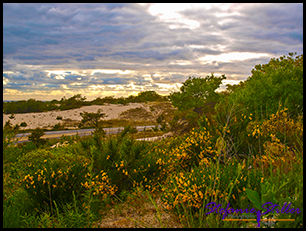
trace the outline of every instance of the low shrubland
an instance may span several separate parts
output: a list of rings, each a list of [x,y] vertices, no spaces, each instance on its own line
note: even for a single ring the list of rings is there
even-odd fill
[[[45,144],[36,144],[31,142],[27,144],[14,146],[10,139],[3,139],[3,211],[4,227],[97,227],[113,208],[120,214],[128,214],[126,218],[134,221],[136,227],[140,225],[151,227],[149,222],[132,219],[132,214],[118,211],[126,207],[135,207],[139,211],[146,211],[142,202],[134,203],[145,198],[155,207],[155,214],[162,228],[167,226],[161,218],[161,211],[176,216],[181,227],[258,227],[255,213],[243,213],[227,214],[226,218],[248,216],[254,219],[250,221],[242,220],[229,221],[221,218],[226,214],[221,208],[245,210],[253,208],[262,212],[260,227],[303,227],[303,113],[300,109],[303,105],[292,107],[291,96],[283,101],[269,101],[273,106],[271,111],[265,107],[265,113],[261,113],[260,106],[252,107],[257,113],[252,113],[244,104],[232,98],[238,97],[238,90],[233,88],[236,96],[223,94],[219,97],[211,114],[206,112],[197,115],[196,123],[190,131],[180,135],[154,142],[136,141],[132,127],[127,127],[119,134],[107,137],[96,132],[93,136],[69,138],[69,145],[51,149]],[[279,205],[278,210],[268,211],[262,206],[268,202]],[[208,205],[213,202],[221,207],[212,213]],[[14,131],[4,130],[7,137]],[[154,201],[162,201],[158,207]],[[237,88],[250,86],[241,84]],[[274,219],[292,219],[286,221]],[[288,207],[282,210],[283,204]]]

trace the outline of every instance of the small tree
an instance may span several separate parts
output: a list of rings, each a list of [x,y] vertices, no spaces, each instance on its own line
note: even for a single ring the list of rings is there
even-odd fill
[[[40,138],[46,133],[42,130],[44,129],[38,128],[35,129],[35,130],[30,133],[32,134],[28,136],[28,140],[32,141],[33,143],[38,144],[43,143],[44,140]]]
[[[14,128],[9,119],[5,124],[3,128],[3,151],[11,144],[13,144],[13,140],[16,135],[17,134],[19,130],[19,126],[17,125],[16,124]]]
[[[105,134],[105,132],[101,124],[102,121],[100,120],[105,117],[106,117],[105,113],[102,113],[102,110],[100,109],[95,113],[90,113],[83,111],[84,112],[79,114],[83,117],[82,118],[81,122],[79,126],[79,127],[83,127],[87,124],[90,126],[95,128],[95,132],[96,132],[100,134]]]
[[[204,107],[205,104],[212,102],[216,103],[220,95],[214,91],[222,84],[222,80],[226,79],[225,74],[219,77],[215,77],[212,72],[211,76],[203,78],[199,77],[190,77],[184,82],[180,89],[180,92],[175,92],[169,95],[172,103],[174,107],[178,108],[178,110],[182,111],[190,109],[194,109]]]
[[[170,94],[170,99],[173,106],[179,110],[175,114],[173,121],[171,123],[171,129],[178,131],[178,130],[187,131],[193,127],[197,126],[197,121],[203,113],[213,114],[214,110],[214,106],[220,98],[220,94],[217,93],[216,90],[222,84],[222,80],[226,79],[225,74],[219,77],[215,77],[213,73],[211,75],[204,78],[198,77],[190,77],[184,82],[183,82],[179,92],[175,92]],[[178,123],[181,119],[188,121],[187,125],[183,126],[182,127],[182,123]]]
[[[3,129],[6,131],[12,131],[13,129],[12,123],[11,123],[9,119],[5,124]]]

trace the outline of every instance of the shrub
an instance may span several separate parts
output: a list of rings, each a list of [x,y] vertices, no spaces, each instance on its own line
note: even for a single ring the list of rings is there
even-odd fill
[[[97,173],[91,172],[89,168],[90,160],[83,156],[74,154],[66,148],[60,148],[53,151],[39,150],[34,151],[27,154],[22,157],[15,166],[20,172],[23,187],[38,207],[45,206],[43,205],[53,206],[53,199],[60,207],[73,201],[73,192],[78,200],[82,199],[82,194],[89,188],[93,188],[93,196],[98,196],[102,199],[107,195],[111,195],[117,190],[109,182],[107,174],[101,170]]]
[[[210,139],[212,137],[208,131],[206,131],[206,127],[202,129],[204,130],[194,129],[188,134],[184,136],[182,142],[171,150],[170,151],[169,155],[172,159],[170,160],[172,167],[168,170],[173,171],[178,168],[181,169],[190,170],[194,166],[198,166],[201,160],[206,157],[211,158],[216,158],[217,153],[214,148]]]
[[[200,210],[208,203],[213,201],[225,205],[229,202],[233,208],[235,208],[248,199],[244,195],[244,190],[247,188],[259,189],[259,183],[262,176],[260,171],[249,170],[245,161],[241,164],[236,159],[232,159],[220,167],[209,158],[204,158],[201,162],[199,166],[194,166],[191,171],[187,171],[183,170],[172,173],[164,185],[163,189],[162,200],[167,209],[175,212],[178,214],[185,214],[184,209],[189,208],[194,218],[198,217]]]
[[[43,143],[43,139],[41,139],[41,135],[42,136],[46,133],[42,130],[44,129],[38,128],[35,129],[35,130],[30,133],[32,134],[28,136],[28,139],[36,144],[38,144]]]
[[[10,117],[9,115],[10,120],[11,119],[15,119],[15,116],[13,112]]]
[[[218,93],[214,91],[219,87],[222,82],[222,80],[226,79],[225,74],[220,77],[215,77],[213,73],[211,75],[204,78],[196,77],[190,77],[184,82],[182,87],[180,88],[180,92],[176,92],[169,95],[172,103],[174,107],[178,108],[180,110],[184,110],[196,108],[201,107],[207,103],[212,102],[217,102],[219,97]]]
[[[45,165],[38,169],[35,165],[32,168],[29,164],[29,173],[23,177],[23,186],[29,195],[37,204],[37,206],[48,205],[52,206],[54,201],[61,206],[67,203],[71,203],[73,198],[72,195],[72,191],[76,194],[78,199],[82,191],[82,183],[85,182],[85,175],[87,172],[86,165],[78,163],[70,163],[69,167],[60,168],[57,162],[46,159]]]
[[[21,124],[20,122],[20,127],[27,127],[27,123],[26,122],[22,122]]]
[[[63,130],[65,127],[60,123],[56,123],[58,124],[55,124],[52,130],[56,131]]]
[[[268,64],[260,65],[256,65],[252,72],[252,76],[245,81],[244,87],[236,91],[228,97],[233,98],[245,108],[248,112],[248,114],[252,113],[257,118],[267,118],[270,114],[275,113],[279,108],[279,103],[281,103],[295,116],[296,116],[303,111],[303,55],[294,57],[294,53],[289,53],[289,56],[283,56],[277,59],[273,58],[270,60]]]

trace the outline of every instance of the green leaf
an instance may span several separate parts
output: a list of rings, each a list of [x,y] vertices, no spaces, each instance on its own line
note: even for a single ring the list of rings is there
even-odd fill
[[[268,200],[268,196],[269,195],[266,194],[262,195],[261,201],[263,205],[264,204],[267,202],[271,202]]]
[[[266,200],[267,201],[263,202],[263,204],[267,202],[272,202],[274,204],[278,203],[277,202],[275,198],[275,193],[273,193],[273,192],[269,190],[266,195],[268,196],[266,196]]]
[[[259,194],[255,191],[248,189],[246,189],[246,193],[250,201],[254,204],[257,209],[261,210],[262,208],[262,206]]]

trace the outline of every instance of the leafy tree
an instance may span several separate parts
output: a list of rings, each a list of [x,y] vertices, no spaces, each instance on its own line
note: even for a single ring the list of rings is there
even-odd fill
[[[194,127],[198,126],[197,121],[203,113],[212,114],[213,112],[214,106],[218,101],[221,95],[214,91],[222,84],[222,80],[226,79],[225,74],[219,77],[215,77],[213,73],[211,75],[204,78],[198,77],[190,77],[185,81],[181,87],[179,92],[172,93],[169,97],[171,101],[172,105],[178,109],[175,113],[173,120],[170,124],[173,131],[180,134],[190,130]],[[184,123],[185,119],[188,123]]]
[[[225,74],[219,77],[215,77],[212,72],[211,76],[203,78],[199,77],[190,77],[184,82],[180,89],[180,92],[170,93],[170,99],[174,107],[175,107],[182,111],[185,110],[199,108],[204,107],[205,104],[212,102],[217,102],[220,95],[214,91],[222,84],[222,80],[226,79]]]
[[[272,57],[268,64],[260,65],[256,65],[252,72],[252,76],[247,79],[243,85],[242,83],[240,88],[239,85],[233,92],[230,97],[237,101],[239,103],[245,108],[247,108],[247,113],[252,113],[259,118],[267,118],[271,113],[276,113],[279,108],[280,104],[288,109],[293,115],[297,115],[303,111],[303,55],[294,57],[295,54],[289,52],[289,56],[283,56],[276,59]]]

